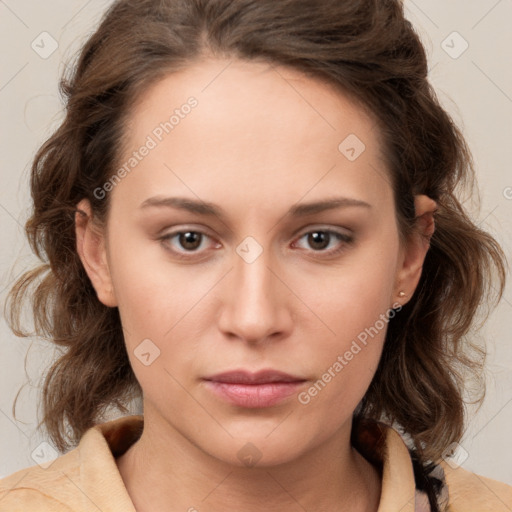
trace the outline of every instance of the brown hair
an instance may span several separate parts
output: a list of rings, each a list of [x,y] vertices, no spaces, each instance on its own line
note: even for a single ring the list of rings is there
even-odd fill
[[[66,117],[62,124],[38,151],[32,168],[31,187],[34,209],[25,229],[32,248],[44,264],[22,275],[9,293],[9,323],[18,336],[31,335],[20,328],[21,305],[26,298],[31,299],[36,332],[64,349],[45,377],[42,393],[44,413],[42,421],[60,451],[76,444],[86,429],[92,426],[110,406],[125,412],[127,400],[141,391],[128,361],[118,311],[100,303],[77,254],[74,225],[77,202],[86,197],[90,201],[95,218],[105,223],[110,198],[98,199],[92,191],[104,184],[115,171],[123,138],[123,127],[135,100],[151,83],[207,55],[263,61],[291,67],[329,82],[370,110],[380,126],[395,199],[397,220],[402,241],[415,229],[413,194],[426,194],[440,205],[435,215],[436,228],[423,268],[422,277],[412,298],[389,323],[381,362],[357,415],[397,423],[409,435],[422,462],[439,460],[445,447],[462,437],[464,421],[464,382],[468,372],[481,376],[484,353],[467,334],[476,330],[475,321],[479,305],[491,299],[493,278],[498,277],[497,300],[501,299],[505,283],[505,255],[493,237],[473,223],[457,197],[459,190],[474,188],[474,171],[470,153],[460,132],[439,103],[427,79],[426,54],[399,1],[387,0],[302,0],[120,0],[111,6],[97,31],[88,39],[70,76],[62,80],[61,89],[66,98]]]

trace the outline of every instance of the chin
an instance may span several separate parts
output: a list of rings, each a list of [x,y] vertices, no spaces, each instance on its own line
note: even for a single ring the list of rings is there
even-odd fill
[[[210,454],[228,464],[241,468],[258,468],[260,469],[274,467],[292,462],[298,458],[304,452],[304,447],[300,445],[300,439],[291,439],[284,440],[276,438],[273,442],[263,437],[259,438],[235,439],[226,446],[221,447],[213,453]]]
[[[290,431],[290,424],[287,429],[282,427],[287,420],[283,422],[273,420],[271,425],[268,420],[260,424],[238,421],[236,426],[221,422],[231,436],[224,431],[216,436],[210,437],[207,446],[203,443],[198,444],[203,451],[228,464],[239,467],[258,468],[271,467],[292,462],[298,458],[318,442],[319,436],[306,436],[303,428],[295,428]],[[202,437],[200,441],[205,441]]]

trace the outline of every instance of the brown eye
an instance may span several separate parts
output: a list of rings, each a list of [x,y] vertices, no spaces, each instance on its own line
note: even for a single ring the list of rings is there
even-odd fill
[[[353,237],[333,230],[315,230],[304,234],[298,239],[300,240],[305,239],[310,249],[314,252],[331,256],[338,254],[345,249],[347,245],[353,243],[354,239]],[[325,250],[330,246],[334,246],[334,249]]]
[[[160,238],[166,250],[170,252],[178,258],[185,258],[194,256],[206,252],[200,249],[205,246],[204,241],[212,238],[203,232],[191,230],[182,230],[169,233]]]
[[[329,244],[331,238],[330,234],[324,231],[315,231],[307,235],[307,239],[308,243],[312,247],[317,250],[322,250],[326,248]]]
[[[187,231],[189,232],[178,233],[178,241],[181,247],[188,250],[196,250],[200,245],[202,234],[197,232]]]

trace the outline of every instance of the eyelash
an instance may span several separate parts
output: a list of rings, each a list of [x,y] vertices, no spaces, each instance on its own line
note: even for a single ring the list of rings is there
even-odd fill
[[[343,242],[340,247],[334,250],[313,250],[310,252],[322,254],[322,257],[334,257],[346,250],[346,246],[354,243],[354,237],[331,229],[315,229],[304,233],[297,239],[299,240],[314,233],[322,233],[332,235],[339,238]],[[190,256],[183,255],[188,253],[193,255],[198,251],[189,251],[181,252],[170,248],[167,242],[180,235],[188,233],[200,234],[204,237],[211,237],[202,231],[189,229],[190,230],[184,230],[171,232],[158,239],[164,244],[164,248],[171,253],[181,259],[190,259]]]

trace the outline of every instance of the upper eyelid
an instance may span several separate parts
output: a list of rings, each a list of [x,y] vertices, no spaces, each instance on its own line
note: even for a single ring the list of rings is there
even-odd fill
[[[340,230],[345,230],[351,232],[349,228],[338,226],[338,227],[319,224],[305,228],[301,228],[293,232],[292,236],[298,236],[300,233],[305,234],[312,232],[318,231],[331,232],[339,234],[347,234],[349,233],[340,232]],[[171,228],[171,231],[167,232],[163,229],[161,236],[164,237],[189,232],[195,232],[207,235],[207,236],[214,237],[214,235],[210,235],[209,230],[202,227],[198,227],[190,226],[192,227],[175,228],[177,229]]]
[[[334,233],[342,235],[346,235],[349,236],[349,231],[351,235],[351,230],[348,228],[344,228],[340,226],[334,227],[336,226],[330,226],[319,224],[309,226],[306,228],[302,228],[298,230],[294,231],[293,235],[294,237],[298,236],[302,236],[311,232],[320,231]],[[346,229],[347,233],[341,231]]]

